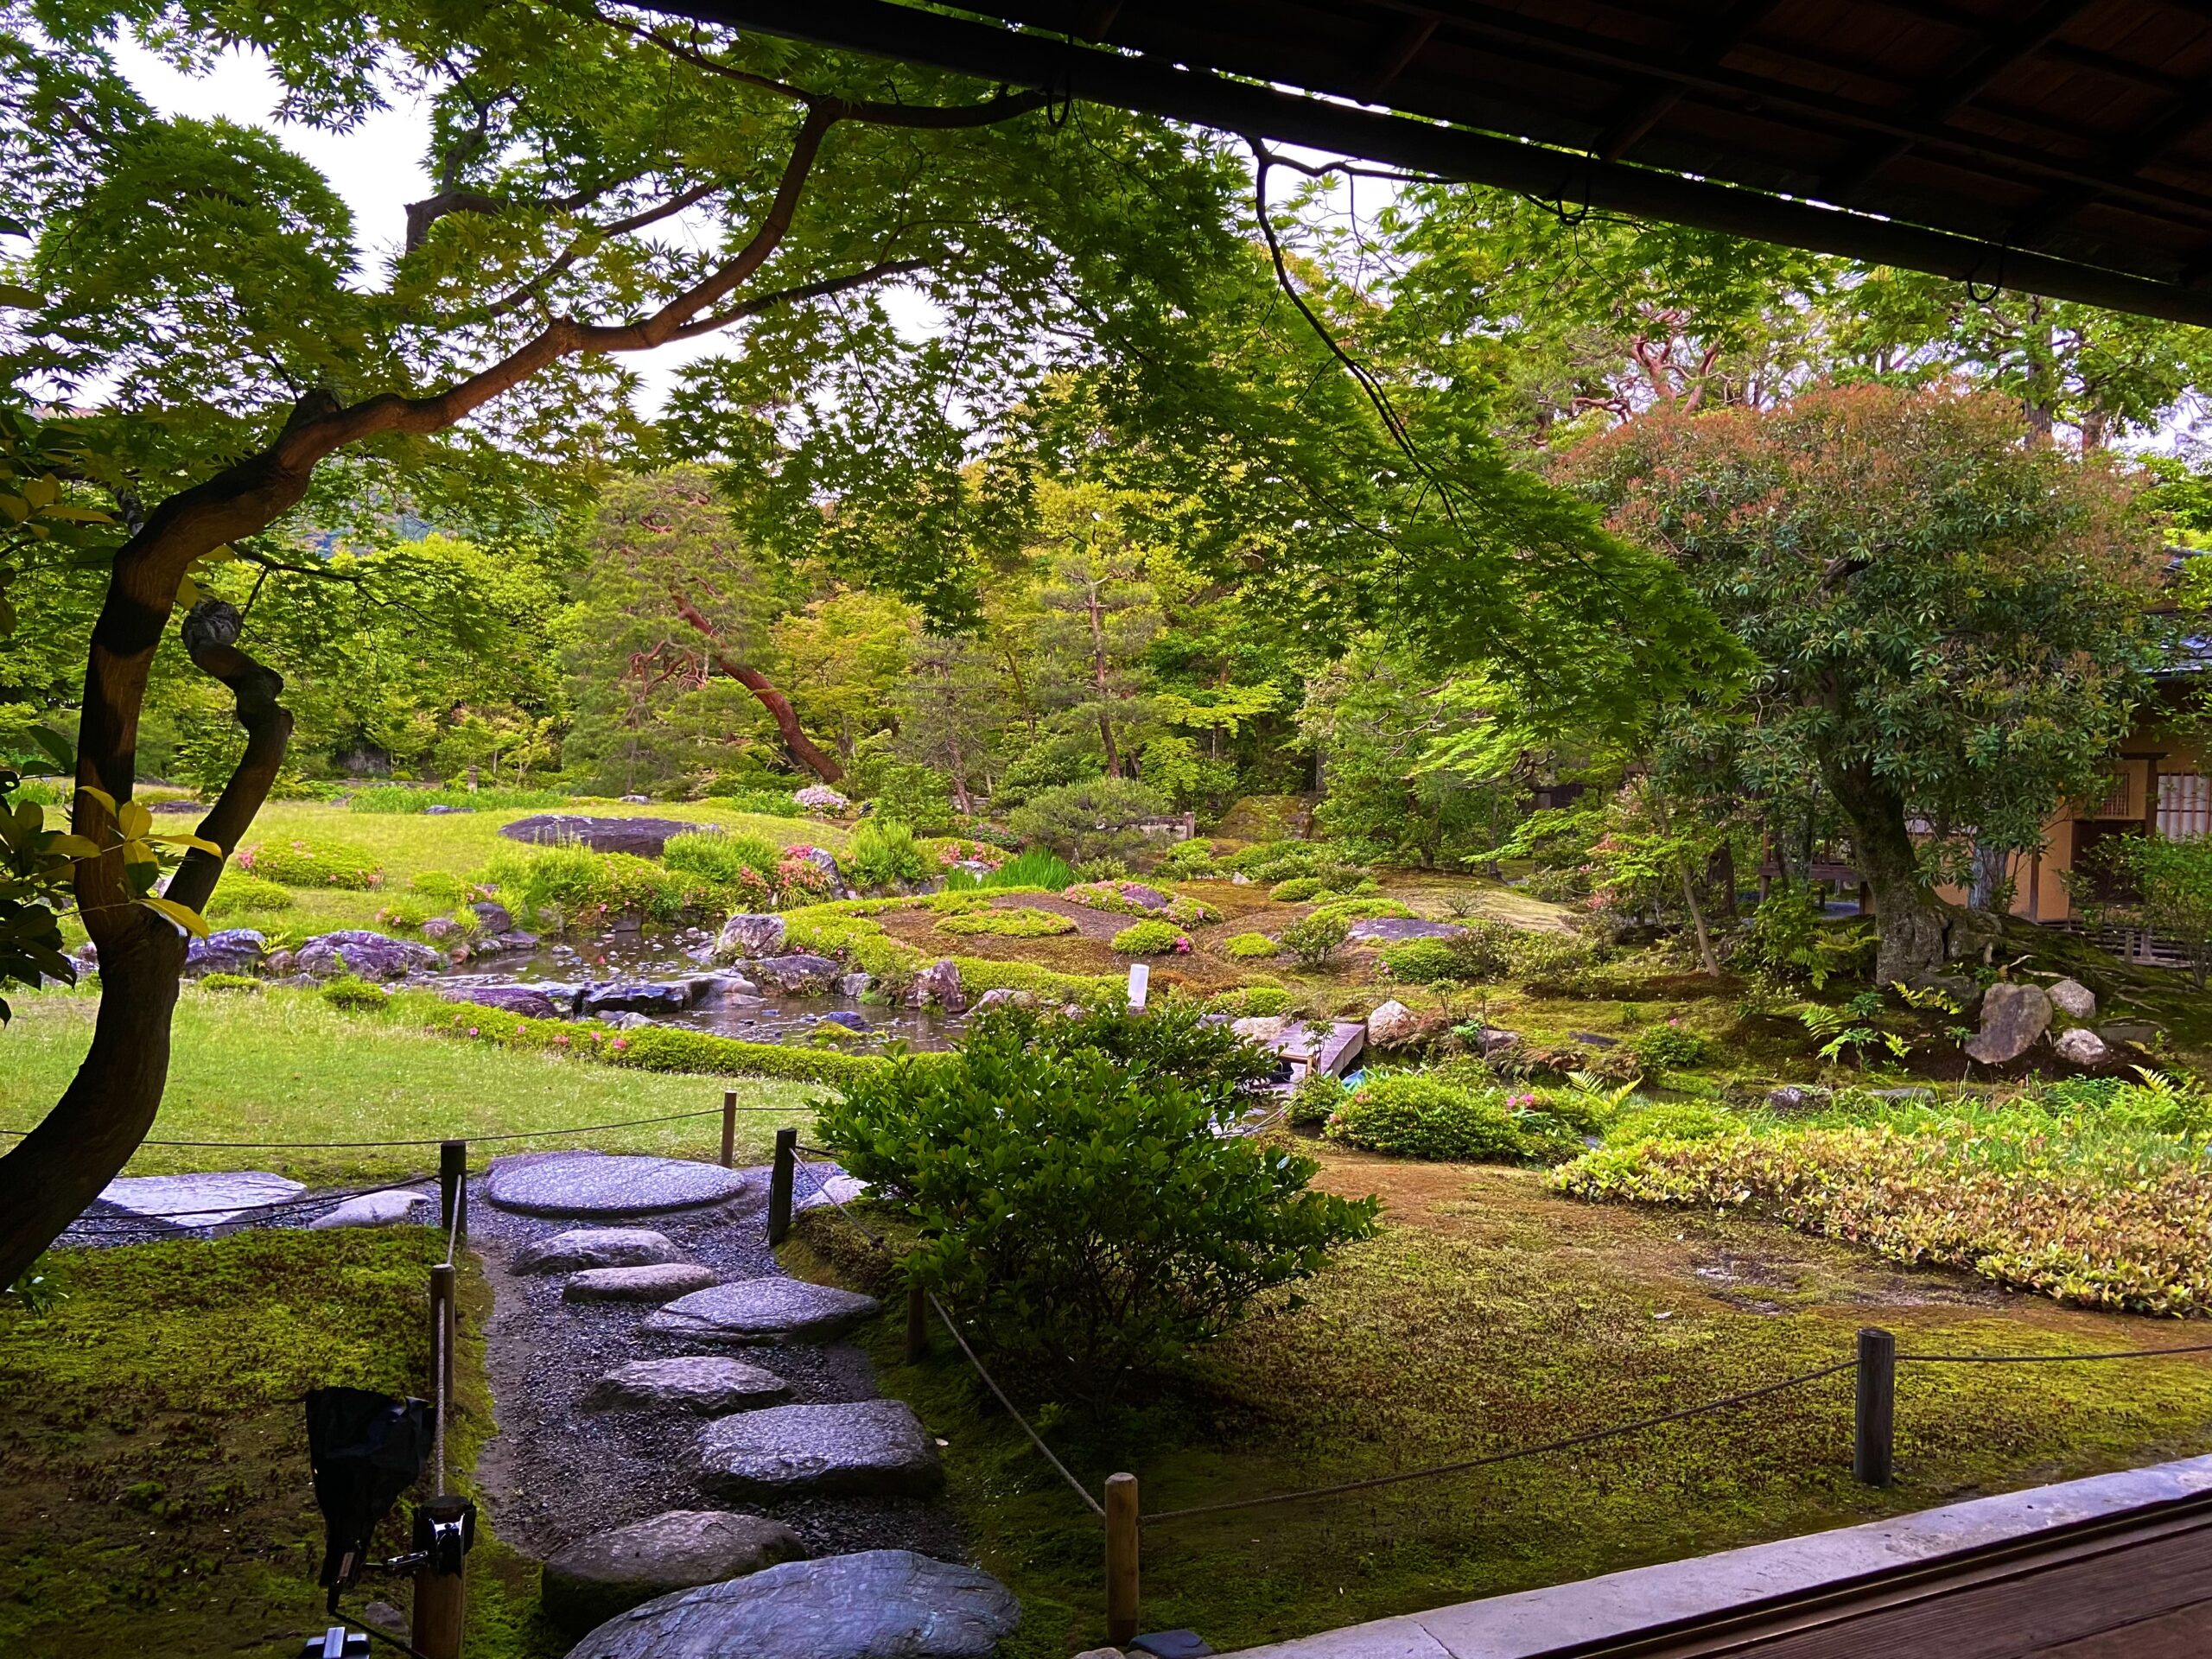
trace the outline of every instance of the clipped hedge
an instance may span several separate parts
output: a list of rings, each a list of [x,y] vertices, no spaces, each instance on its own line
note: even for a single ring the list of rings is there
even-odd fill
[[[291,908],[296,901],[291,890],[276,881],[262,878],[242,869],[226,870],[202,914],[213,920],[245,914],[277,911]]]
[[[1233,960],[1246,961],[1272,957],[1279,953],[1280,947],[1274,938],[1259,931],[1247,931],[1232,937],[1224,942],[1224,952]]]
[[[1118,977],[1075,975],[1048,969],[1026,963],[957,956],[951,958],[959,972],[963,990],[972,997],[993,989],[1023,991],[1063,1001],[1072,1001],[1092,1007],[1120,1007],[1127,997],[1126,982]]]
[[[382,885],[382,868],[366,849],[339,842],[313,842],[297,839],[283,842],[264,842],[241,849],[234,856],[238,868],[257,877],[287,886],[368,891]]]
[[[1395,1073],[1370,1079],[1328,1117],[1325,1136],[1371,1151],[1429,1160],[1463,1162],[1517,1162],[1567,1152],[1548,1116],[1525,1122],[1501,1090],[1478,1086],[1464,1086],[1421,1073]]]
[[[1111,942],[1112,949],[1120,953],[1130,955],[1160,955],[1189,950],[1189,938],[1174,925],[1165,920],[1147,919],[1137,922],[1116,933]]]

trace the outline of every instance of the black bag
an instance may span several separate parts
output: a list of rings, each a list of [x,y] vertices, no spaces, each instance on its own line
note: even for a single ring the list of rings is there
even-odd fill
[[[318,1583],[334,1591],[350,1586],[359,1574],[372,1535],[403,1491],[417,1478],[435,1444],[435,1408],[428,1402],[335,1386],[309,1392],[305,1405],[315,1496],[327,1523],[327,1545]]]

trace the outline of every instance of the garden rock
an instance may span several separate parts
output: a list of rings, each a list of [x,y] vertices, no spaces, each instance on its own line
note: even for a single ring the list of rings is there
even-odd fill
[[[550,1020],[562,1017],[568,1012],[541,988],[524,984],[510,983],[448,988],[441,993],[444,1000],[452,1002],[480,1005],[529,1018]]]
[[[581,1539],[554,1554],[544,1564],[540,1602],[548,1617],[571,1629],[601,1623],[630,1608],[672,1592],[730,1580],[779,1563],[802,1559],[806,1553],[797,1534],[781,1522],[719,1510],[679,1510]]]
[[[2060,979],[2047,988],[2046,993],[2056,1010],[2073,1019],[2085,1020],[2094,1018],[2097,1010],[2097,1000],[2094,994],[2079,982],[2069,977]]]
[[[434,917],[422,923],[418,931],[426,940],[440,943],[461,937],[462,930],[459,923],[448,917]]]
[[[1009,988],[1001,987],[984,991],[973,1006],[976,1012],[1003,1006],[1035,1007],[1038,1000],[1033,993]]]
[[[1412,918],[1383,917],[1356,920],[1350,925],[1348,938],[1354,943],[1390,944],[1416,938],[1455,937],[1465,930],[1456,925]]]
[[[2097,1027],[2098,1034],[2113,1047],[2132,1045],[2147,1046],[2155,1044],[2164,1033],[2162,1028],[2152,1020],[2136,1019],[2109,1021]]]
[[[582,1229],[569,1230],[524,1245],[515,1255],[511,1270],[517,1274],[567,1273],[594,1268],[647,1266],[681,1262],[682,1255],[671,1240],[660,1232],[642,1229]]]
[[[578,1152],[543,1158],[495,1160],[485,1185],[486,1198],[499,1207],[531,1215],[588,1217],[645,1214],[690,1208],[727,1201],[745,1191],[749,1182],[743,1173],[705,1163],[639,1155],[619,1155]]]
[[[479,900],[467,906],[478,918],[478,933],[486,936],[497,936],[512,931],[515,926],[513,916],[503,905],[493,900]]]
[[[181,1230],[217,1226],[270,1205],[296,1198],[307,1191],[302,1184],[270,1173],[250,1171],[114,1179],[101,1192],[98,1202],[142,1218],[156,1219]]]
[[[2110,1062],[2113,1052],[2102,1038],[2088,1027],[2076,1027],[2062,1033],[2055,1041],[2055,1050],[2059,1058],[2078,1066],[2092,1069],[2101,1067]]]
[[[450,804],[433,804],[423,808],[423,814],[430,816],[464,814],[473,811],[473,808]]]
[[[671,1593],[627,1611],[596,1628],[572,1649],[567,1659],[988,1659],[1020,1624],[1020,1603],[1005,1587],[977,1569],[936,1560],[906,1550],[872,1550],[772,1567],[744,1577]]]
[[[762,984],[784,994],[825,994],[843,974],[840,964],[828,957],[802,953],[760,959],[752,964],[753,974]]]
[[[874,983],[873,976],[864,971],[856,970],[842,976],[836,982],[836,989],[841,995],[857,999],[864,995]]]
[[[1392,1047],[1410,1039],[1421,1027],[1421,1016],[1396,1000],[1389,1000],[1375,1008],[1368,1014],[1366,1021],[1367,1037],[1370,1045],[1379,1047]]]
[[[647,1332],[711,1344],[794,1344],[834,1340],[876,1313],[880,1306],[874,1298],[838,1287],[777,1277],[761,1277],[729,1283],[691,1294],[659,1309],[644,1323]]]
[[[1974,1060],[1986,1065],[2002,1065],[2019,1058],[2044,1035],[2050,1022],[2053,1007],[2050,998],[2041,988],[2027,984],[2001,983],[1990,987],[1985,996],[1979,1033],[1966,1045],[1965,1052]]]
[[[580,1402],[587,1410],[619,1411],[673,1410],[704,1416],[716,1416],[785,1401],[791,1390],[785,1379],[761,1367],[721,1356],[698,1355],[631,1362],[596,1379]]]
[[[849,1010],[834,1010],[821,1016],[820,1023],[837,1026],[855,1033],[865,1034],[869,1029],[868,1023],[862,1015]]]
[[[1244,1016],[1230,1021],[1230,1030],[1238,1037],[1248,1042],[1268,1047],[1279,1041],[1296,1021],[1296,1016],[1281,1015],[1277,1016]]]
[[[783,918],[777,914],[745,912],[732,915],[724,923],[715,944],[715,959],[728,961],[772,957],[782,950],[788,929]]]
[[[541,941],[537,934],[518,929],[511,929],[493,936],[480,939],[477,949],[482,954],[494,954],[516,951],[535,950]]]
[[[1478,1039],[1480,1058],[1489,1060],[1510,1052],[1517,1047],[1521,1041],[1520,1034],[1509,1029],[1485,1027],[1480,1031]]]
[[[252,974],[263,967],[265,958],[265,938],[257,931],[242,928],[220,930],[210,933],[206,938],[194,938],[188,945],[183,972],[189,978],[212,973]]]
[[[1118,889],[1125,899],[1148,911],[1166,910],[1173,902],[1173,896],[1157,888],[1136,882],[1122,882]]]
[[[1921,973],[1910,980],[1910,988],[1916,991],[1936,990],[1942,992],[1957,1008],[1961,1014],[1971,1017],[1977,1014],[1981,1006],[1985,993],[1979,982],[1963,974]]]
[[[908,1007],[917,1008],[933,1004],[950,1015],[964,1012],[968,1005],[957,964],[950,958],[939,960],[920,973],[907,990],[906,1001]]]
[[[582,1011],[588,1018],[617,1012],[664,1016],[683,1011],[690,1006],[693,997],[688,983],[650,983],[627,982],[587,986],[582,999]]]
[[[346,1201],[309,1224],[311,1230],[411,1224],[428,1219],[421,1212],[435,1205],[435,1200],[427,1193],[401,1190],[365,1194]]]
[[[741,1499],[807,1495],[927,1496],[943,1483],[936,1445],[904,1401],[877,1399],[832,1404],[781,1406],[720,1419],[703,1427],[699,1434],[699,1478],[702,1487],[722,1497]]]
[[[501,827],[500,835],[523,842],[576,844],[597,853],[623,853],[649,858],[658,858],[669,839],[682,834],[713,832],[711,826],[647,817],[605,817],[557,813],[537,815],[516,820]]]
[[[414,972],[435,973],[446,967],[445,958],[429,946],[391,938],[366,930],[347,929],[311,938],[297,949],[293,964],[298,970],[321,979],[349,974],[374,980],[398,979]]]
[[[1775,1111],[1787,1113],[1820,1109],[1827,1104],[1832,1096],[1829,1090],[1810,1085],[1785,1084],[1771,1089],[1767,1096],[1767,1105]]]
[[[661,1304],[719,1283],[721,1277],[711,1268],[696,1264],[678,1262],[647,1265],[589,1268],[572,1274],[563,1287],[563,1300],[574,1302],[632,1302]]]

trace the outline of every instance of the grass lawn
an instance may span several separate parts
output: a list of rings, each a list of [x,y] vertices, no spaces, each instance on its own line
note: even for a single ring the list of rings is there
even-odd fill
[[[738,1156],[746,1162],[766,1161],[776,1127],[805,1123],[817,1085],[747,1078],[704,1077],[610,1067],[535,1052],[459,1044],[379,1015],[340,1013],[311,993],[274,988],[260,992],[209,992],[187,986],[178,1005],[169,1082],[150,1139],[259,1141],[432,1140],[586,1125],[712,1109],[717,1116],[588,1137],[574,1143],[599,1149],[718,1158],[722,1091],[735,1088],[743,1108],[738,1120]],[[27,1129],[60,1096],[88,1046],[97,1000],[89,994],[48,993],[15,997],[16,1018],[0,1036],[0,1127]],[[146,1147],[127,1166],[134,1175],[230,1167],[264,1168],[315,1184],[397,1179],[436,1167],[435,1147],[385,1149],[257,1152]],[[473,1166],[499,1150],[551,1150],[567,1144],[556,1137],[472,1150]]]
[[[334,1383],[423,1395],[429,1385],[426,1274],[441,1243],[425,1229],[326,1233],[256,1231],[217,1241],[64,1252],[49,1264],[66,1296],[43,1312],[0,1308],[0,1651],[13,1659],[137,1659],[140,1655],[297,1654],[302,1638],[324,1628],[321,1592],[314,1584],[323,1532],[311,1495],[301,1397],[310,1388]],[[536,1567],[503,1548],[485,1527],[471,1560],[467,1650],[474,1659],[531,1659],[563,1650],[535,1626]],[[488,1309],[483,1281],[464,1269],[461,1400],[448,1447],[461,1484],[491,1426],[479,1343],[466,1338]],[[371,1580],[346,1604],[355,1610],[372,1596],[405,1606],[404,1581]],[[390,1521],[376,1541],[382,1554],[406,1547],[400,1522]]]
[[[2186,1344],[2191,1326],[2074,1311],[1945,1272],[1894,1269],[1857,1251],[1752,1220],[1580,1204],[1548,1192],[1540,1172],[1398,1162],[1330,1148],[1321,1184],[1385,1198],[1385,1230],[1308,1288],[1309,1306],[1292,1317],[1257,1319],[1204,1355],[1175,1386],[1104,1418],[1016,1393],[1048,1440],[1094,1491],[1116,1469],[1137,1472],[1147,1512],[1357,1478],[1557,1439],[1744,1389],[1847,1358],[1859,1325],[1895,1329],[1902,1346],[1987,1352],[2079,1351]],[[1897,1485],[1878,1492],[1851,1481],[1849,1375],[1626,1440],[1443,1479],[1147,1529],[1143,1627],[1191,1627],[1223,1650],[1475,1597],[1497,1594],[2212,1448],[2212,1363],[2193,1359],[2070,1366],[1907,1368],[1899,1388]],[[987,1565],[1024,1597],[1024,1659],[1054,1659],[1103,1636],[1098,1529],[982,1392],[947,1341],[918,1367],[901,1363],[894,1318],[869,1337],[886,1390],[909,1399],[950,1448],[950,1490]],[[875,1268],[832,1216],[804,1216],[789,1255],[795,1272],[864,1280]]]

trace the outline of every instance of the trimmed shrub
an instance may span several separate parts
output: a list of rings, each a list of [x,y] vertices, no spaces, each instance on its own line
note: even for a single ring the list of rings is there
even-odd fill
[[[260,878],[293,887],[367,891],[382,885],[382,868],[367,850],[347,843],[294,840],[284,842],[266,842],[242,849],[234,855],[238,867]]]
[[[856,830],[842,864],[856,887],[881,889],[897,884],[917,884],[936,873],[934,866],[920,845],[912,829],[904,823],[869,818]]]
[[[1290,925],[1283,931],[1280,943],[1302,967],[1317,970],[1328,967],[1349,936],[1349,921],[1328,911],[1318,911]]]
[[[291,891],[276,881],[263,879],[241,869],[226,870],[219,880],[216,889],[202,912],[209,919],[219,919],[247,913],[289,909],[296,902]]]
[[[428,993],[395,995],[392,1003],[423,1015],[426,1029],[434,1034],[491,1043],[498,1046],[548,1052],[604,1064],[631,1066],[647,1071],[718,1076],[750,1076],[830,1084],[842,1083],[889,1064],[880,1056],[746,1041],[683,1027],[651,1025],[618,1032],[594,1024],[518,1018],[488,1007],[461,1012]],[[916,1061],[926,1065],[940,1057],[925,1054]]]
[[[1067,974],[1016,961],[957,957],[951,958],[959,972],[963,990],[972,997],[995,988],[1030,993],[1058,1001],[1077,1003],[1090,1007],[1119,1007],[1126,1002],[1126,982],[1117,976],[1098,976]]]
[[[257,993],[263,989],[263,982],[250,976],[216,972],[202,976],[194,982],[200,990],[213,992],[244,991]]]
[[[1039,938],[1064,934],[1076,930],[1075,921],[1062,915],[1031,906],[1006,909],[987,909],[944,917],[935,924],[940,931],[958,935],[990,935],[1012,938]]]
[[[1415,913],[1402,902],[1384,897],[1357,898],[1330,902],[1312,914],[1340,918],[1346,922],[1385,918],[1403,919],[1413,918]]]
[[[1227,869],[1249,876],[1254,881],[1271,884],[1298,877],[1314,877],[1331,888],[1348,888],[1369,873],[1365,868],[1349,857],[1341,842],[1285,839],[1257,843],[1235,853],[1222,862]]]
[[[332,980],[320,988],[318,995],[326,1002],[342,1010],[355,1011],[385,1008],[391,996],[382,987],[353,976],[341,976]]]
[[[1392,977],[1413,984],[1427,985],[1465,982],[1483,976],[1470,971],[1469,965],[1453,947],[1454,942],[1440,937],[1409,939],[1381,951],[1382,963]]]
[[[1280,949],[1276,940],[1262,932],[1247,931],[1232,937],[1224,942],[1224,953],[1232,959],[1243,961],[1261,959],[1275,956]]]
[[[1175,843],[1154,863],[1153,874],[1165,880],[1197,880],[1217,879],[1228,874],[1226,868],[1217,861],[1212,842],[1198,837]]]
[[[1171,809],[1167,798],[1152,785],[1132,779],[1098,778],[1038,791],[1008,817],[1009,827],[1026,842],[1037,843],[1075,863],[1128,855],[1144,845],[1146,837],[1139,823],[1164,815]]]
[[[1271,1018],[1289,1013],[1294,1001],[1288,990],[1278,985],[1264,984],[1241,988],[1217,994],[1207,1001],[1210,1011],[1230,1014],[1234,1017]]]
[[[1291,1092],[1286,1109],[1287,1121],[1296,1128],[1321,1129],[1351,1102],[1353,1094],[1336,1075],[1312,1070]]]
[[[1190,938],[1171,922],[1157,919],[1148,919],[1137,922],[1116,933],[1112,939],[1112,948],[1118,952],[1129,955],[1155,955],[1185,952],[1191,949]]]
[[[1611,1145],[1632,1146],[1649,1141],[1700,1141],[1717,1139],[1739,1133],[1744,1126],[1739,1121],[1702,1102],[1672,1102],[1648,1105],[1624,1113],[1607,1131],[1606,1139]]]
[[[1421,1073],[1398,1073],[1370,1079],[1333,1113],[1325,1132],[1328,1138],[1368,1150],[1429,1160],[1464,1162],[1518,1162],[1530,1156],[1535,1148],[1499,1090],[1460,1087]]]
[[[1673,1070],[1688,1070],[1703,1065],[1712,1057],[1713,1045],[1706,1037],[1672,1020],[1639,1032],[1629,1045],[1648,1071],[1659,1072]]]
[[[621,853],[595,853],[578,846],[551,846],[500,852],[485,868],[478,878],[493,888],[511,912],[550,927],[592,926],[613,917],[629,916],[659,923],[672,923],[718,908],[720,894],[696,876],[668,868],[654,861]]]
[[[1341,1245],[1373,1234],[1377,1205],[1310,1191],[1317,1164],[1255,1139],[1224,1133],[1249,1107],[1243,1085],[1265,1073],[1266,1058],[1225,1031],[1166,1005],[1140,1017],[1103,1013],[1077,1021],[1005,1008],[979,1018],[950,1062],[928,1068],[902,1062],[851,1084],[819,1114],[817,1132],[846,1166],[913,1223],[918,1237],[902,1263],[907,1278],[957,1305],[993,1350],[1043,1376],[1056,1392],[1071,1397],[1111,1396],[1128,1376],[1174,1365],[1192,1346],[1232,1329],[1263,1293],[1313,1276]]]
[[[1313,876],[1297,876],[1277,882],[1270,888],[1269,898],[1276,902],[1291,903],[1305,902],[1327,891],[1325,884],[1320,878]]]

